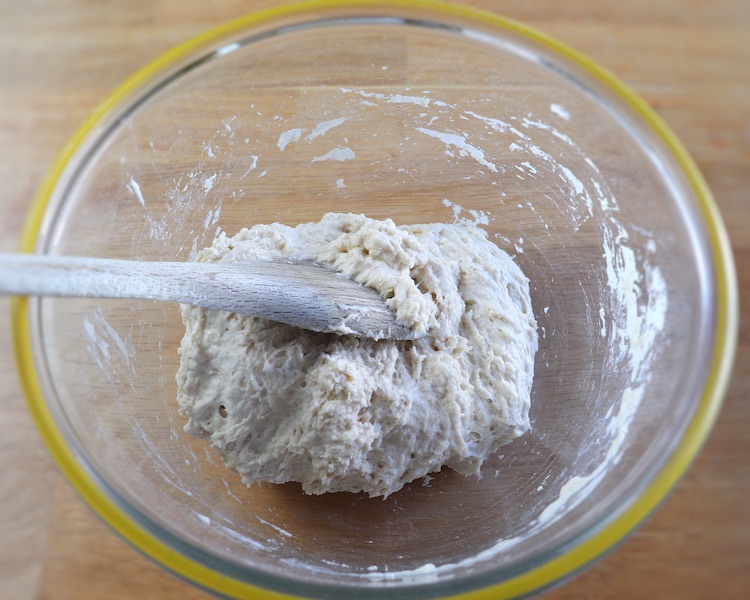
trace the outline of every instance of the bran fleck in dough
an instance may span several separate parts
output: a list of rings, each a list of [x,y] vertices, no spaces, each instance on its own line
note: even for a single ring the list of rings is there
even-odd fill
[[[484,458],[531,428],[528,416],[534,361],[538,340],[527,278],[509,256],[488,240],[484,231],[471,224],[439,224],[396,226],[391,220],[377,221],[361,215],[330,213],[320,221],[292,228],[281,224],[257,225],[230,238],[222,232],[197,258],[205,262],[235,262],[284,256],[317,261],[381,292],[398,318],[423,336],[413,341],[372,340],[312,332],[257,318],[189,306],[181,307],[186,330],[180,349],[181,363],[177,374],[179,411],[189,419],[185,431],[210,442],[228,467],[239,472],[247,486],[258,480],[276,483],[298,481],[310,495],[336,491],[365,492],[371,496],[388,496],[409,482],[447,466],[464,475],[478,475]]]

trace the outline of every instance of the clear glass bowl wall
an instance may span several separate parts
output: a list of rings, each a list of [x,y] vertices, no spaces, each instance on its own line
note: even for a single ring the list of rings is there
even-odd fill
[[[175,400],[177,349],[183,330],[178,306],[140,301],[46,299],[30,303],[35,355],[48,404],[66,439],[92,476],[135,522],[195,559],[236,577],[291,591],[345,587],[420,586],[455,591],[508,578],[572,546],[632,502],[679,440],[703,391],[713,326],[710,258],[705,232],[684,175],[651,131],[586,73],[517,35],[391,19],[335,20],[227,39],[190,57],[100,122],[67,169],[50,201],[36,247],[43,252],[150,260],[189,260],[221,230],[233,234],[243,227],[278,221],[290,225],[319,219],[326,212],[357,212],[402,223],[470,221],[480,224],[493,242],[510,253],[529,277],[540,336],[532,398],[532,430],[486,462],[481,479],[467,479],[445,470],[384,500],[349,494],[306,497],[296,484],[244,486],[203,443],[184,435]]]

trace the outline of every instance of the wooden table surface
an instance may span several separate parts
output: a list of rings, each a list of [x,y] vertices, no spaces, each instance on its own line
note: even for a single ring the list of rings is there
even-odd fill
[[[664,117],[691,152],[706,177],[726,221],[736,259],[741,294],[750,294],[750,3],[745,0],[599,0],[533,0],[465,0],[471,4],[516,18],[547,32],[590,55],[638,91]],[[222,21],[277,2],[254,0],[67,0],[0,1],[0,252],[14,249],[32,195],[55,156],[80,122],[126,76],[169,47]],[[750,426],[750,303],[742,300],[738,354],[733,377],[721,416],[706,446],[680,485],[651,519],[618,548],[582,574],[543,595],[549,599],[700,598],[750,598]],[[48,598],[84,600],[90,598],[188,599],[209,597],[155,566],[112,533],[71,490],[48,457],[29,415],[16,377],[7,317],[0,324],[0,599]],[[1,299],[0,313],[8,315],[8,301]]]

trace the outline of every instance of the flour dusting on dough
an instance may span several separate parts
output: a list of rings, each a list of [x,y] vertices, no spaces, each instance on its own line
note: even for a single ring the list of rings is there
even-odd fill
[[[221,234],[197,256],[200,262],[231,262],[284,256],[319,261],[380,292],[399,319],[424,336],[414,341],[373,340],[310,332],[266,320],[187,306],[182,308],[186,331],[181,346],[181,365],[177,375],[179,408],[188,419],[186,432],[211,442],[227,466],[238,471],[247,485],[259,480],[275,483],[298,481],[308,494],[336,491],[365,492],[372,496],[386,496],[446,465],[464,475],[478,475],[484,458],[529,429],[530,392],[538,340],[527,279],[509,256],[488,240],[484,231],[470,223],[397,226],[390,220],[376,221],[362,215],[328,214],[318,223],[309,223],[293,228],[279,224],[257,225],[232,237]]]

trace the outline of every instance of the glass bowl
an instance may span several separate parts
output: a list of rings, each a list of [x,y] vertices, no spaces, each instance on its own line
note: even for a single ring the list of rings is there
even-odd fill
[[[283,594],[317,597],[506,597],[531,593],[573,573],[622,539],[663,499],[697,453],[719,409],[733,357],[738,317],[734,273],[725,233],[709,192],[683,147],[644,102],[595,64],[569,48],[523,25],[466,7],[415,0],[407,2],[310,2],[263,11],[223,25],[164,54],[117,89],[71,141],[38,195],[23,238],[23,251],[145,260],[189,260],[221,230],[233,234],[242,226],[279,221],[289,225],[318,220],[327,212],[355,212],[403,223],[474,222],[514,258],[530,279],[540,338],[532,396],[532,430],[486,461],[479,480],[443,470],[383,500],[347,493],[306,496],[297,484],[244,486],[203,442],[185,435],[174,395],[178,345],[184,331],[178,305],[128,300],[20,299],[12,305],[19,368],[36,422],[60,467],[83,497],[123,537],[165,567],[213,592],[235,597]]]

